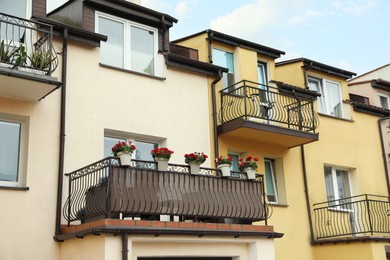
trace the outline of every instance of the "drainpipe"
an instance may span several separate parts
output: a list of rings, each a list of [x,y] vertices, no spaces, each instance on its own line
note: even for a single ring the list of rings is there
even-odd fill
[[[123,233],[122,236],[122,260],[128,260],[128,251],[129,253],[128,246],[128,233]]]
[[[306,66],[307,65],[303,66],[304,81],[305,89],[309,89],[308,82],[307,72],[310,68],[311,70],[312,65],[312,61],[310,64]]]
[[[218,77],[213,81],[211,85],[212,89],[211,88],[212,94],[212,109],[213,127],[214,147],[214,151],[215,159],[219,157],[219,146],[218,142],[217,123],[217,117],[216,98],[216,83],[220,81],[222,78],[222,71],[220,70],[218,70]]]
[[[58,176],[57,195],[56,216],[55,231],[55,235],[61,234],[61,216],[62,196],[63,186],[64,164],[65,137],[65,121],[66,99],[66,91],[67,69],[67,57],[68,35],[68,30],[69,29],[65,28],[63,34],[63,41],[62,64],[62,80],[61,97],[60,132],[60,138],[59,161]]]
[[[209,63],[213,63],[212,47],[213,33],[212,31],[208,31],[208,55]]]
[[[382,127],[381,125],[382,121],[389,120],[390,120],[390,117],[384,117],[386,118],[382,118],[378,119],[378,125],[379,129],[380,137],[382,152],[383,159],[384,165],[387,184],[388,196],[390,196],[390,188],[389,171],[387,161],[387,156],[386,154],[384,141]]]
[[[305,155],[304,146],[302,145],[300,146],[301,150],[301,160],[303,172],[304,187],[306,203],[307,210],[309,223],[310,235],[310,241],[312,245],[314,241],[313,227],[312,222],[311,210],[310,206],[309,193],[307,178],[306,163],[305,159]]]

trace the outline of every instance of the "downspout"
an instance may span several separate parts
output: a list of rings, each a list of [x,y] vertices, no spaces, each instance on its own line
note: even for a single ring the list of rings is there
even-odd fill
[[[128,260],[128,233],[123,233],[122,236],[122,260]]]
[[[312,61],[307,67],[306,65],[304,66],[303,67],[304,81],[305,89],[309,89],[308,82],[307,72],[310,68],[311,70],[312,65]]]
[[[311,208],[310,207],[309,192],[307,178],[306,163],[305,156],[304,145],[302,145],[300,146],[301,150],[301,160],[303,172],[304,189],[306,202],[307,211],[309,223],[310,235],[310,241],[312,245],[314,241],[313,227],[312,222]]]
[[[378,119],[378,125],[379,129],[380,137],[382,152],[383,159],[384,165],[387,184],[388,196],[390,196],[390,188],[389,171],[387,161],[388,160],[387,157],[385,149],[385,147],[381,122],[386,120],[390,120],[390,117],[384,117],[386,118],[382,118]]]
[[[68,30],[69,29],[65,28],[63,34],[63,41],[62,64],[62,74],[61,76],[62,80],[61,97],[60,132],[60,138],[59,161],[58,175],[57,196],[56,215],[55,232],[56,236],[61,234],[61,217],[62,195],[63,187],[64,165],[64,161],[65,139],[65,127],[66,93],[67,69],[67,57],[68,35]]]
[[[215,94],[216,88],[216,83],[220,81],[222,78],[222,71],[220,70],[218,70],[218,77],[213,81],[211,85],[212,89],[211,88],[212,94],[212,108],[213,116],[212,114],[213,122],[213,127],[214,147],[214,151],[215,159],[219,157],[219,146],[218,142],[217,123],[217,117],[216,98],[216,92]]]
[[[209,63],[213,63],[212,47],[213,36],[213,32],[212,31],[208,31],[208,55]]]

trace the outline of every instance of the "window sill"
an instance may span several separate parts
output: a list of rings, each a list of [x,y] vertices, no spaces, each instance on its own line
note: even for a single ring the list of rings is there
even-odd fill
[[[7,186],[0,186],[0,189],[9,190],[15,190],[28,191],[29,189],[29,187],[23,187]]]
[[[100,66],[105,68],[112,69],[128,73],[133,74],[150,78],[160,80],[166,80],[166,78],[165,77],[161,77],[147,74],[142,73],[130,70],[121,68],[108,65],[100,63],[99,64]]]
[[[287,204],[278,203],[272,202],[267,203],[271,206],[276,207],[282,207],[286,208],[290,206]]]
[[[351,119],[342,118],[326,114],[320,113],[318,111],[318,115],[325,117],[332,118],[338,120],[349,122],[355,122]]]

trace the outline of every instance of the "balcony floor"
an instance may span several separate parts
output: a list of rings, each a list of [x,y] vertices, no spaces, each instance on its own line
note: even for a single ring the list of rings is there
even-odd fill
[[[226,137],[241,139],[249,139],[256,142],[267,143],[284,147],[290,148],[302,145],[316,141],[318,141],[319,137],[317,133],[307,132],[297,130],[279,126],[270,124],[263,123],[252,120],[245,120],[241,117],[218,126],[218,135]]]
[[[75,225],[62,225],[61,229],[62,234],[55,237],[56,239],[61,241],[73,238],[81,238],[88,235],[95,235],[105,233],[120,234],[118,233],[139,234],[166,235],[192,235],[201,237],[204,236],[231,236],[235,237],[244,236],[252,236],[272,238],[280,238],[284,234],[275,232],[273,226],[236,224],[216,223],[182,222],[169,222],[159,221],[116,219],[101,219],[86,223]]]

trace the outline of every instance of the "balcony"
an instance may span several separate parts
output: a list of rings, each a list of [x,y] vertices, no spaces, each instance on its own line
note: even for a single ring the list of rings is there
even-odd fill
[[[294,90],[285,90],[244,80],[230,87],[220,91],[220,106],[218,132],[218,136],[226,136],[239,139],[247,138],[253,141],[257,141],[276,145],[289,148],[309,143],[318,140],[318,134],[314,133],[318,125],[318,119],[313,107],[313,103],[315,99],[313,96],[296,93]]]
[[[389,197],[364,194],[357,196],[336,200],[313,204],[313,228],[315,243],[333,243],[339,241],[343,241],[360,240],[364,241],[369,240],[380,240],[382,239],[389,240],[390,228],[390,202]]]
[[[0,14],[0,96],[27,101],[38,101],[46,96],[59,87],[61,84],[56,78],[51,76],[58,64],[58,59],[52,43],[52,26],[1,13]]]
[[[164,172],[156,170],[156,162],[133,160],[131,166],[123,167],[119,166],[117,158],[109,157],[68,174],[69,180],[69,196],[63,208],[63,214],[69,225],[75,221],[88,222],[105,219],[124,219],[128,218],[148,221],[159,220],[164,217],[169,221],[173,220],[209,223],[222,223],[226,221],[237,224],[249,224],[255,221],[266,221],[267,215],[267,208],[265,202],[263,175],[258,175],[256,180],[248,180],[246,174],[241,172],[234,172],[232,175],[237,177],[222,177],[219,170],[208,168],[201,168],[200,174],[190,174],[188,166],[184,165],[169,164],[168,170]]]

